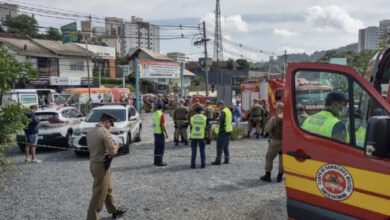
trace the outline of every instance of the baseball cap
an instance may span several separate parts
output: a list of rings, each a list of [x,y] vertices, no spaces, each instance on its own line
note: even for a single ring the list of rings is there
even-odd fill
[[[348,102],[348,99],[344,93],[340,91],[332,91],[327,94],[326,99],[325,98],[326,103],[330,104],[336,101],[339,102],[341,101]]]
[[[203,107],[201,106],[196,106],[195,111],[198,112],[203,111]]]
[[[111,126],[114,126],[114,122],[117,121],[117,118],[113,115],[112,114],[107,112],[103,112],[101,117],[100,120],[100,121],[104,121],[109,120],[111,124]]]

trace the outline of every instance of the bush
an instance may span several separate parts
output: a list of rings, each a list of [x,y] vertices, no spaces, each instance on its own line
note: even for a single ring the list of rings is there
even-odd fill
[[[0,108],[0,168],[3,170],[9,168],[12,163],[6,156],[6,147],[14,140],[12,140],[16,133],[20,133],[23,132],[23,128],[29,123],[30,119],[27,118],[26,114],[28,110],[23,106],[19,104],[14,103],[10,103]]]

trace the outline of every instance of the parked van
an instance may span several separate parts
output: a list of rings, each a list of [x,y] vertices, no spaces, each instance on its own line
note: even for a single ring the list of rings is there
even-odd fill
[[[2,102],[3,105],[10,102],[14,102],[19,103],[27,107],[31,106],[32,105],[37,105],[38,107],[54,105],[60,105],[64,103],[65,99],[58,93],[54,90],[50,89],[16,89],[8,92],[3,95]]]

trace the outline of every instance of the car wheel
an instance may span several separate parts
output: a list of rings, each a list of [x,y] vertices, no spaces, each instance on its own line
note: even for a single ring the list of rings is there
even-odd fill
[[[136,139],[135,138],[135,142],[140,142],[141,140],[142,132],[142,128],[140,125],[138,135]]]
[[[19,148],[21,152],[25,153],[25,146],[27,145],[19,143],[18,144]]]
[[[70,146],[71,148],[73,144],[72,141],[72,131],[68,131],[66,135],[66,146],[70,148]]]

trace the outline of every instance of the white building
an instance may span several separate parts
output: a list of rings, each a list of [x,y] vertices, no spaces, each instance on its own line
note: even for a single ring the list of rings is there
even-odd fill
[[[364,29],[360,29],[359,32],[358,51],[359,52],[360,52],[364,50],[376,50],[378,46],[378,43],[380,39],[379,27],[373,26],[371,26]]]
[[[6,3],[4,4],[0,4],[0,21],[3,22],[8,19],[17,16],[19,14],[19,10],[18,5],[14,4],[10,4]]]
[[[142,48],[150,50],[156,53],[160,53],[160,40],[159,42],[160,32],[158,25],[153,25],[147,22],[144,22],[141,18],[137,18],[133,15],[131,22],[124,22],[122,30],[123,32],[121,36],[122,43],[121,44],[121,56],[128,55],[132,48]]]

